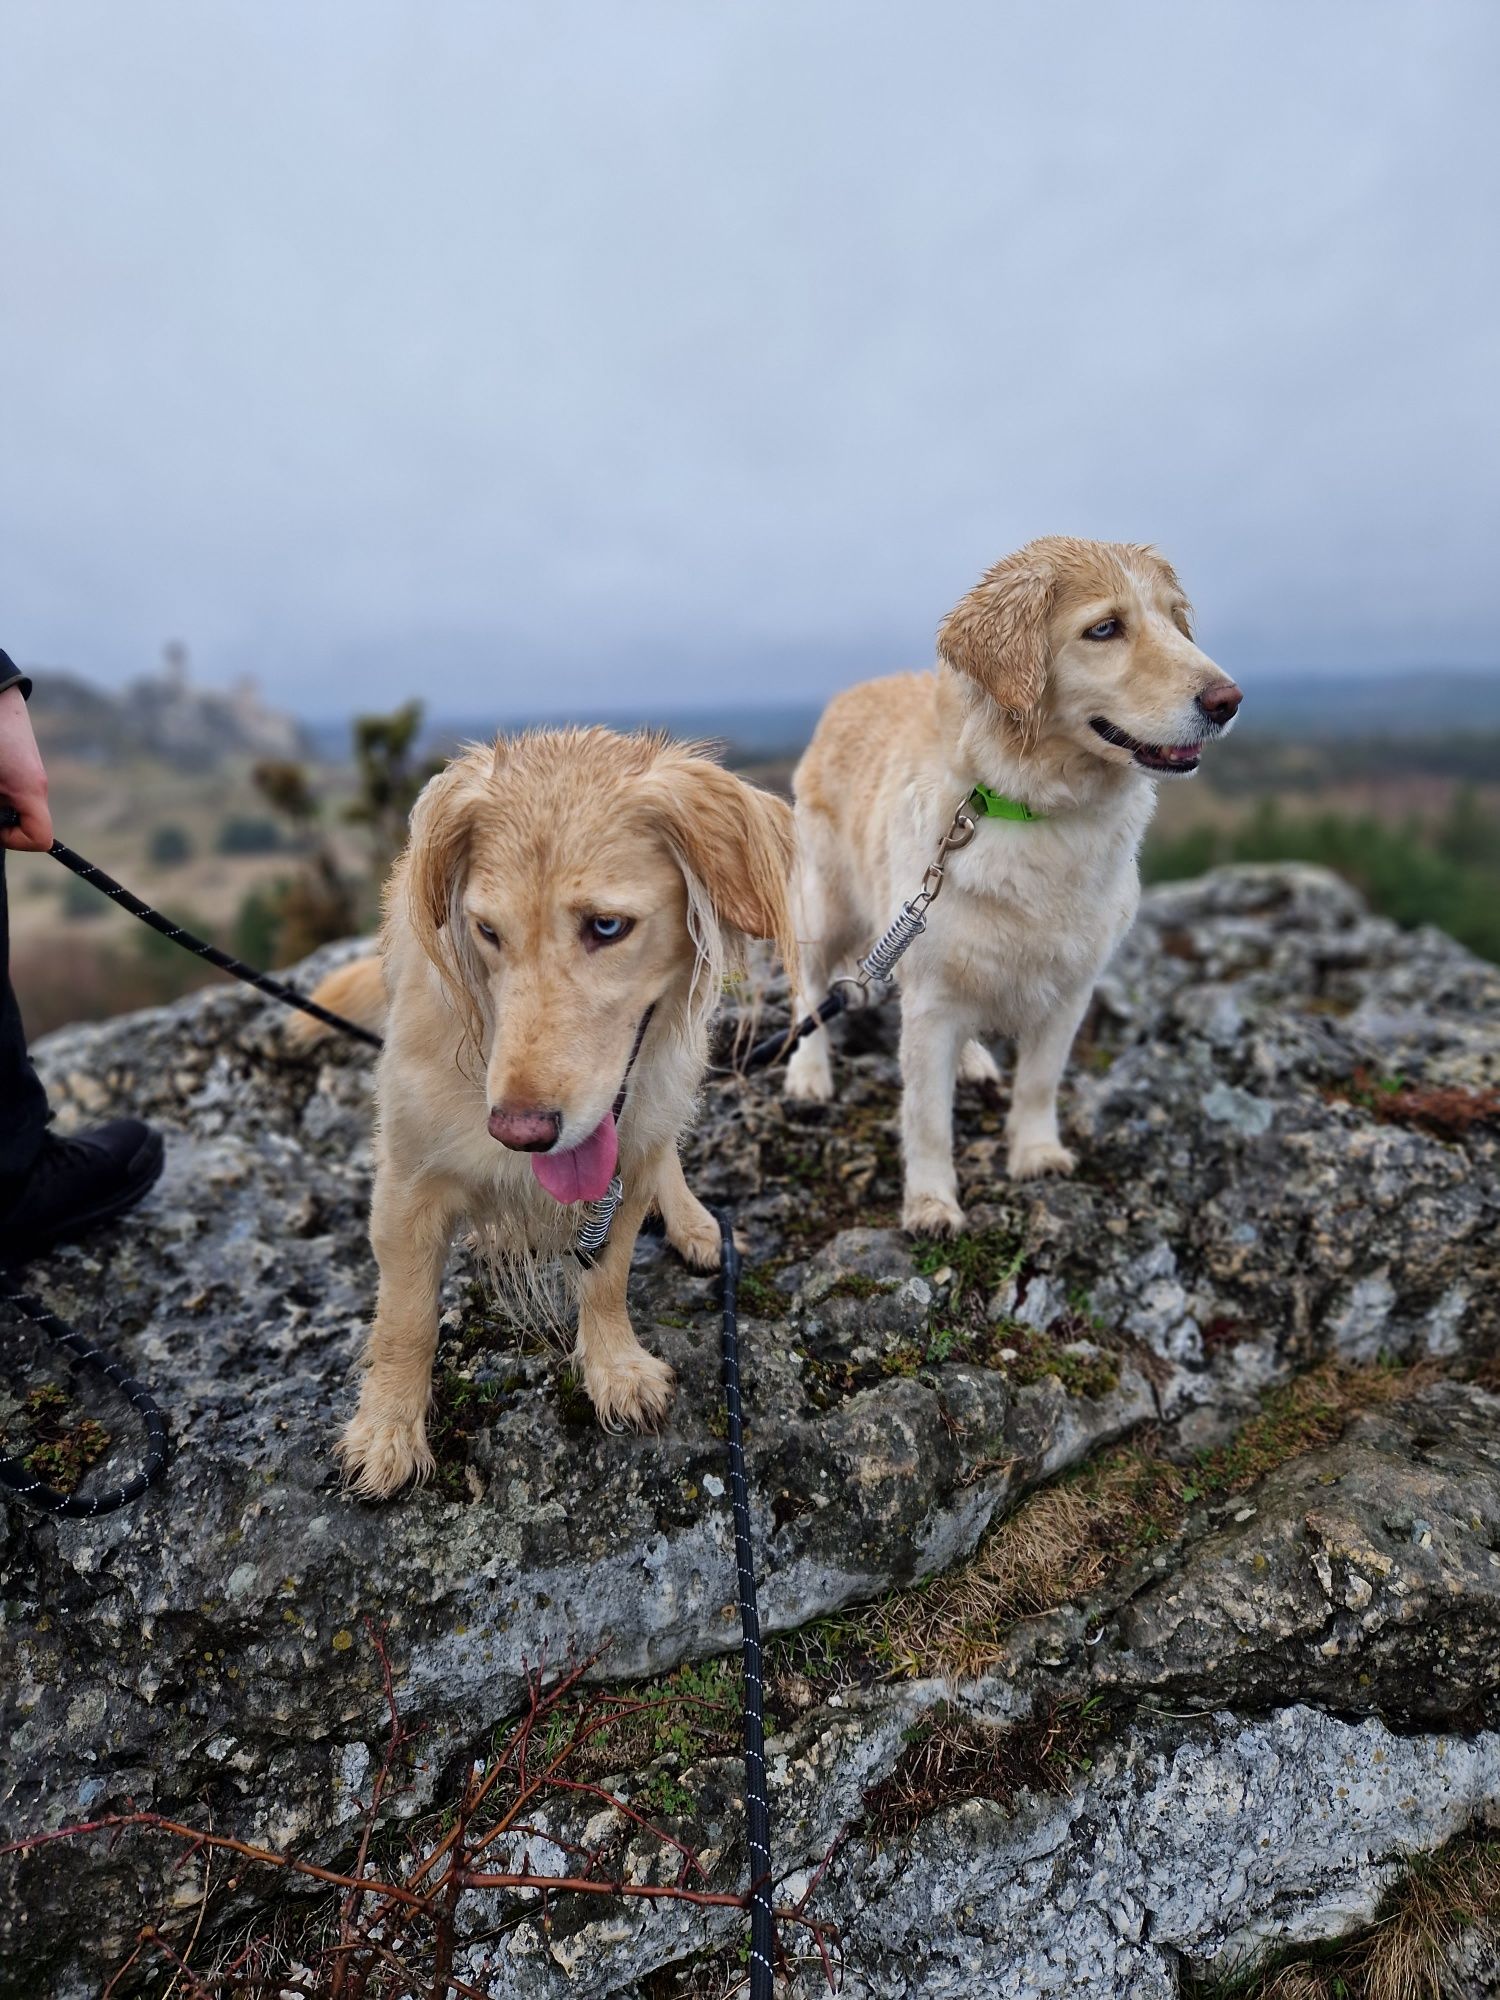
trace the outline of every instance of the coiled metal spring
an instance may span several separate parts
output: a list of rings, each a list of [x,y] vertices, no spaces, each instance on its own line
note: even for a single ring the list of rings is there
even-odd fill
[[[922,897],[904,903],[899,913],[860,963],[860,971],[871,981],[886,979],[909,946],[926,928],[925,906],[932,899],[924,893]]]
[[[617,1173],[612,1179],[604,1195],[597,1200],[583,1204],[582,1215],[574,1245],[575,1253],[586,1260],[596,1256],[607,1240],[612,1223],[623,1196],[623,1180]]]

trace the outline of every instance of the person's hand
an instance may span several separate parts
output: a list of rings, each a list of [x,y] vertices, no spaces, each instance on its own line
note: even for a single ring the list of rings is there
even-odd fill
[[[48,800],[48,782],[24,699],[18,686],[0,693],[0,805],[10,805],[19,815],[20,825],[0,827],[0,843],[9,849],[44,852],[50,849],[54,838]]]

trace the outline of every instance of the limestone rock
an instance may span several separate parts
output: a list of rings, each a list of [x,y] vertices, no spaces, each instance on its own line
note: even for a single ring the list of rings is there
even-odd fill
[[[168,1404],[177,1454],[166,1484],[125,1515],[63,1524],[0,1502],[0,1841],[137,1801],[325,1858],[347,1853],[384,1724],[365,1618],[384,1626],[405,1715],[425,1726],[423,1766],[400,1811],[441,1801],[517,1700],[525,1661],[597,1655],[596,1677],[646,1675],[736,1643],[718,1392],[716,1287],[644,1239],[631,1283],[636,1323],[682,1384],[660,1438],[606,1437],[566,1388],[556,1347],[513,1324],[458,1255],[445,1285],[434,1486],[377,1509],[342,1494],[330,1457],[374,1289],[364,1227],[370,1168],[369,1060],[355,1048],[287,1058],[274,1011],[241,988],[53,1037],[36,1052],[64,1122],[131,1110],[164,1127],[168,1170],[138,1214],[29,1275],[59,1313],[109,1340]],[[1025,1493],[1142,1422],[1225,1427],[1267,1386],[1321,1357],[1424,1356],[1451,1372],[1493,1357],[1500,1311],[1496,1123],[1426,1120],[1421,1092],[1477,1092],[1500,1081],[1500,975],[1434,932],[1400,933],[1319,870],[1236,869],[1154,892],[1103,988],[1064,1091],[1064,1123],[1081,1165],[1073,1181],[1012,1191],[1003,1180],[1003,1085],[963,1085],[956,1122],[968,1244],[912,1246],[900,1233],[894,1010],[843,1023],[833,1106],[787,1106],[773,1077],[713,1076],[685,1158],[700,1194],[733,1207],[745,1238],[749,1445],[765,1623],[780,1631],[952,1565]],[[1024,1715],[1034,1700],[1094,1688],[1121,1705],[1117,1731],[1071,1799],[945,1806],[913,1834],[907,1859],[860,1836],[862,1800],[946,1690],[902,1683],[808,1713],[788,1735],[774,1781],[779,1863],[793,1882],[846,1836],[821,1895],[844,1926],[852,1993],[1166,1992],[1172,1954],[1216,1966],[1248,1940],[1336,1930],[1354,1919],[1400,1856],[1436,1845],[1496,1792],[1494,1681],[1500,1406],[1477,1387],[1442,1382],[1413,1406],[1363,1416],[1339,1443],[1272,1476],[1249,1518],[1198,1521],[1121,1601],[1059,1613],[1007,1688],[964,1692],[974,1715]],[[89,1995],[180,1883],[169,1851],[125,1840],[0,1862],[0,1995]],[[737,1934],[737,1918],[672,1908],[508,1932],[506,1992],[616,1994]],[[707,1771],[706,1837],[734,1861],[734,1760]],[[133,1462],[136,1435],[118,1407],[98,1406],[116,1442],[97,1479]],[[1171,1725],[1128,1710],[1139,1701],[1213,1712]],[[36,1367],[35,1350],[6,1331],[8,1378]]]

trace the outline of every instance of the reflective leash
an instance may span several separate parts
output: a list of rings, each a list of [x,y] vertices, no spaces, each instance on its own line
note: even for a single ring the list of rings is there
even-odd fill
[[[764,1677],[743,1440],[737,1309],[737,1286],[741,1261],[727,1213],[718,1214],[721,1244],[721,1376],[727,1421],[727,1448],[733,1518],[738,1601],[742,1631],[742,1715],[746,1792],[745,1811],[750,1874],[751,1928],[749,1984],[751,2000],[772,2000],[774,1973],[775,1930],[771,1896],[771,1864],[764,1742]]]
[[[50,1345],[71,1355],[74,1373],[89,1373],[108,1381],[141,1417],[148,1447],[139,1473],[121,1485],[91,1495],[62,1492],[43,1481],[20,1458],[0,1456],[0,1483],[32,1506],[48,1513],[71,1518],[94,1517],[115,1511],[140,1498],[160,1476],[169,1461],[169,1441],[163,1413],[148,1390],[127,1374],[118,1361],[62,1322],[34,1295],[13,1290],[8,1273],[0,1270],[0,1305],[8,1306],[40,1330]]]
[[[138,919],[185,950],[269,996],[375,1048],[382,1047],[381,1037],[326,1009],[288,985],[254,969],[161,915],[60,840],[55,840],[47,853],[75,874],[92,885]],[[12,808],[0,807],[0,826],[19,826],[19,816]]]

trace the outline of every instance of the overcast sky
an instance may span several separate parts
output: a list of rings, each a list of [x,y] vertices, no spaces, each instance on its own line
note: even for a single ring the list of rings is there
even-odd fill
[[[940,615],[1002,551],[1044,531],[1158,540],[1182,569],[1209,649],[1232,670],[1496,663],[1499,490],[1495,106],[1500,10],[1491,0],[1180,0],[988,0],[545,0],[10,0],[0,37],[0,642],[19,657],[120,680],[154,664],[164,638],[182,636],[206,680],[253,670],[273,697],[316,715],[423,693],[439,711],[495,715],[627,703],[819,696],[857,674],[927,661]]]

